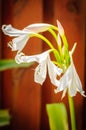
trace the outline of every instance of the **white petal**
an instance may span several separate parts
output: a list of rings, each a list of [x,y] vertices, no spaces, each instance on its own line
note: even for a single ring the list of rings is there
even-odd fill
[[[15,59],[16,63],[20,64],[21,63],[28,63],[37,61],[36,58],[37,58],[36,55],[31,56],[27,56],[22,53],[17,53],[17,56],[16,54]]]
[[[24,55],[24,53],[20,53],[16,55],[15,58],[16,63],[20,64],[21,62],[22,64],[22,58]]]
[[[51,62],[49,55],[48,57],[48,73],[51,81],[53,85],[58,86],[59,86],[59,81],[57,79],[57,75],[60,75],[62,73],[62,69],[61,69],[56,66],[55,67],[55,63],[54,65],[52,61]]]
[[[72,85],[68,86],[68,92],[71,97],[75,96],[77,93],[77,88],[75,87],[77,87],[76,83],[72,78],[71,84]]]
[[[71,97],[75,96],[77,92],[77,83],[76,85],[77,80],[74,74],[74,69],[72,63],[71,63],[70,67],[71,65],[71,73],[72,77],[70,78],[70,82],[68,88],[68,92]]]
[[[81,95],[85,96],[84,93],[84,92],[82,88],[82,84],[79,77],[77,72],[73,63],[73,60],[72,62],[73,74],[73,80],[72,84],[73,86],[73,90],[76,89],[76,91],[77,91],[80,92]],[[74,95],[76,95],[76,92],[75,93]]]
[[[17,53],[17,54],[15,58],[16,62],[18,61],[18,64],[20,60],[20,63],[27,63],[35,61],[35,62],[40,63],[46,61],[48,54],[51,50],[47,50],[49,51],[46,51],[40,54],[35,55],[27,56],[22,53]]]
[[[24,30],[19,30],[15,28],[12,27],[12,25],[2,25],[2,31],[3,31],[5,35],[12,36],[18,36],[23,35],[28,33],[23,31]]]
[[[37,56],[38,60],[39,64],[40,63],[45,60],[47,60],[48,57],[50,52],[51,52],[52,49],[49,50],[42,53]]]
[[[62,91],[67,87],[69,86],[72,78],[72,75],[71,64],[67,70],[60,79],[59,81],[60,83],[58,87],[55,91],[55,93]]]
[[[38,83],[42,85],[46,78],[47,68],[46,69],[47,65],[46,67],[46,61],[45,61],[41,63],[36,67],[34,76],[34,80],[37,84]]]
[[[25,31],[31,31],[37,33],[46,31],[53,25],[42,23],[38,23],[36,24],[32,24],[24,28]]]
[[[83,90],[82,89],[82,85],[78,75],[76,71],[75,67],[73,63],[73,61],[71,61],[71,64],[65,73],[61,78],[59,81],[60,83],[59,87],[55,90],[55,93],[62,91],[63,91],[63,93],[62,97],[64,97],[67,90],[68,88],[68,92],[71,97],[75,96],[77,93],[77,91],[81,93],[81,95],[85,96],[86,97]]]
[[[13,27],[11,26],[13,25],[2,25],[2,31],[3,31],[5,35],[12,36],[17,36],[24,35],[30,33],[30,34],[35,33],[43,32],[48,30],[52,25],[43,23],[40,23],[36,24],[32,24],[28,26],[21,30],[17,29]]]
[[[63,99],[65,97],[67,90],[67,86],[63,91],[61,99]]]
[[[22,35],[18,37],[13,39],[12,42],[11,41],[8,45],[12,48],[12,51],[17,51],[18,49],[18,52],[22,51],[22,50],[26,44],[29,38],[29,35]]]
[[[59,33],[61,36],[64,35],[64,30],[60,22],[57,20],[57,24]]]
[[[59,34],[58,32],[57,38],[57,42],[60,47],[62,44],[61,39]]]

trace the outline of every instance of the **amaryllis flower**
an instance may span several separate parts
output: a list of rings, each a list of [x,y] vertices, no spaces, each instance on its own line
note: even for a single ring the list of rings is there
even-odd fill
[[[42,85],[46,78],[47,72],[48,69],[48,73],[52,84],[56,86],[60,85],[59,84],[59,81],[57,80],[57,76],[61,74],[62,73],[62,69],[59,68],[51,61],[50,56],[49,54],[51,50],[49,50],[40,54],[29,56],[25,56],[23,53],[17,54],[15,59],[17,63],[26,63],[33,62],[34,61],[38,63],[38,65],[35,69],[34,77],[34,81]]]
[[[76,95],[78,91],[81,95],[85,96],[84,91],[82,89],[82,85],[79,77],[74,65],[73,60],[71,55],[70,54],[71,59],[71,63],[67,70],[63,75],[59,81],[60,83],[58,87],[57,88],[56,90],[55,88],[55,93],[57,93],[61,91],[63,91],[62,99],[65,95],[67,90],[68,90],[69,95],[72,97]]]
[[[15,28],[10,25],[4,25],[2,26],[2,30],[6,36],[7,35],[12,37],[16,37],[13,39],[12,38],[12,42],[9,42],[9,45],[12,49],[12,51],[18,51],[18,52],[22,51],[22,50],[31,36],[33,34],[43,32],[48,30],[52,25],[43,23],[38,23],[36,24],[32,24],[28,26],[21,30],[19,30]]]

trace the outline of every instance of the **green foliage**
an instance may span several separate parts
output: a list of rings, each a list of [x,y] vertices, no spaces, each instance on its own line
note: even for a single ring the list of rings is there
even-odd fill
[[[54,104],[47,104],[46,107],[47,112],[49,119],[50,130],[68,130],[68,125],[67,114],[65,105],[62,103],[56,103]]]
[[[17,64],[15,61],[16,60],[10,59],[2,59],[4,60],[0,60],[0,71],[5,71],[3,70],[9,69],[21,67],[30,67],[33,63],[34,62],[28,63]]]
[[[0,71],[4,71],[8,69],[11,69],[21,67],[30,67],[33,63],[34,62],[28,63],[17,64],[15,61],[16,60],[11,59],[7,60],[9,59],[3,59],[5,60],[0,60]],[[10,117],[9,112],[8,110],[0,110],[0,128],[2,126],[9,125],[10,121]]]
[[[10,117],[11,118],[9,114],[9,111],[7,110],[0,110],[0,128],[2,126],[9,125],[10,121]]]

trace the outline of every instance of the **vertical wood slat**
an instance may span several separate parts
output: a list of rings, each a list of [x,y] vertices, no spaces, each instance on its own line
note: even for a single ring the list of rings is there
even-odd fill
[[[6,70],[8,71],[1,72],[1,78],[0,87],[2,88],[1,90],[2,96],[1,101],[2,99],[2,103],[1,105],[3,106],[0,106],[4,109],[8,109],[11,110],[12,108],[12,91],[11,80],[12,74],[10,70]],[[2,25],[3,24],[7,24],[12,23],[12,1],[8,0],[7,1],[3,0],[1,0],[1,10],[2,8],[1,13],[1,27]],[[10,57],[11,59],[12,55],[11,52],[10,52],[8,47],[7,46],[7,42],[11,39],[9,38],[4,36],[2,32],[1,45],[2,43],[1,47],[1,51],[0,53],[2,53],[1,58],[4,59],[8,59]],[[1,128],[0,126],[0,128],[1,130],[6,129],[6,130],[11,129],[11,125],[7,126],[5,126]]]
[[[0,88],[0,107],[1,109],[2,99],[2,86],[1,88],[2,85],[1,80],[2,82],[1,72],[0,75],[0,85],[1,83]],[[1,4],[2,2],[1,0],[0,2],[0,26],[1,28],[1,23],[2,11],[1,5],[3,4]],[[2,50],[1,52],[2,49],[1,38],[1,30],[0,33],[0,60],[1,58],[2,53],[1,55]]]
[[[70,48],[70,51],[74,44],[74,42],[77,42],[77,46],[73,56],[74,58],[74,62],[79,75],[82,82],[83,88],[84,90],[84,66],[85,54],[84,56],[85,50],[85,45],[83,39],[83,35],[84,35],[83,31],[83,27],[82,10],[82,2],[74,1],[68,1],[70,0],[63,1],[65,0],[61,1],[54,0],[52,4],[52,1],[50,1],[50,3],[46,0],[44,4],[44,13],[43,17],[45,23],[46,22],[52,23],[56,25],[56,20],[58,19],[62,24],[65,30],[66,35],[69,43],[69,50]],[[49,82],[51,81],[48,79],[47,79],[42,88],[42,112],[41,125],[41,129],[49,129],[49,128],[47,120],[47,116],[46,112],[45,107],[47,103],[58,102],[60,101],[61,95],[57,94],[57,95],[52,94],[53,88],[52,90],[52,86]],[[80,130],[82,129],[82,109],[83,97],[81,95],[77,94],[78,95],[74,98],[75,100],[75,105],[76,115],[77,125],[77,129]],[[68,105],[67,100],[66,98],[62,100],[66,105],[67,107]],[[46,50],[47,48],[48,47],[44,45],[44,49]]]
[[[82,1],[80,4],[80,1],[76,1],[76,3],[73,2],[75,1],[71,1],[71,2],[68,0],[62,2],[60,1],[58,2],[55,0],[55,17],[57,17],[61,22],[64,27],[65,31],[69,44],[69,49],[71,50],[72,46],[73,48],[74,42],[77,42],[77,46],[73,55],[74,63],[76,67],[78,73],[82,82],[83,88],[84,90],[84,70],[85,72],[84,63],[85,57],[84,52],[85,54],[85,48],[84,50],[85,46],[83,37],[84,35],[83,24],[82,7]],[[77,129],[79,130],[83,129],[80,127],[82,127],[82,123],[83,119],[81,119],[82,117],[82,109],[83,97],[79,94],[76,95],[74,99],[75,103],[76,118],[77,124]]]
[[[86,56],[86,1],[84,0],[83,1],[83,6],[82,11],[83,15],[83,19],[84,23],[83,21],[84,25],[83,27],[84,33],[84,39],[85,47],[85,51],[84,55]],[[86,129],[86,98],[85,97],[83,103],[83,107],[82,120],[83,118],[82,128],[83,130]],[[85,57],[84,69],[85,67],[84,76],[85,90],[86,93],[86,59]]]
[[[22,130],[26,129],[35,130],[39,130],[40,124],[40,114],[41,96],[41,89],[39,85],[35,83],[34,82],[34,66],[30,67],[32,68],[26,69],[17,69],[13,71],[13,108],[13,118],[14,116],[13,125],[13,129],[16,130]],[[17,1],[14,3],[13,10],[13,25],[16,27],[21,29],[28,25],[33,23],[42,22],[42,1],[36,0],[34,4],[34,0],[29,1],[29,0],[26,1],[24,0],[21,2],[22,1]],[[40,40],[36,38],[31,38],[33,39],[30,39],[26,46],[24,50],[25,54],[29,54],[28,55],[40,53],[42,51],[41,42]]]
[[[2,84],[2,92],[3,100],[2,98],[3,102],[3,107],[8,107],[9,108],[11,104],[12,100],[11,102],[12,96],[12,92],[11,81],[10,83],[11,78],[12,74],[11,76],[11,71],[10,71],[6,70],[8,71],[2,72],[2,82],[1,80]],[[12,1],[8,0],[7,1],[3,0],[2,3],[2,24],[7,24],[12,23]],[[3,58],[8,59],[10,57],[11,59],[12,55],[11,52],[10,52],[8,47],[7,46],[7,42],[11,39],[2,34],[2,40],[1,38],[2,42],[1,41],[2,45],[2,58],[5,59]],[[8,5],[7,7],[7,3],[9,3]]]
[[[40,86],[34,82],[33,75],[34,77],[34,66],[29,69],[24,69],[24,68],[12,70],[12,74],[8,69],[7,71],[3,73],[3,78],[4,96],[3,94],[4,102],[4,107],[6,108],[10,108],[12,116],[12,129],[15,130],[21,130],[28,129],[32,130],[33,129],[38,130],[40,125],[40,114],[41,90]],[[23,1],[17,0],[19,1],[7,0],[8,1],[3,0],[3,19],[3,24],[11,24],[15,27],[21,29],[30,24],[38,22],[42,22],[42,0],[36,0],[34,4],[34,0],[31,1],[27,0],[28,1],[22,0]],[[24,50],[28,55],[30,54],[39,53],[42,51],[41,48],[41,42],[40,40],[35,38],[36,39],[31,39]],[[15,56],[15,52],[11,52],[11,50],[7,48],[6,43],[10,40],[8,37],[4,36],[3,39],[4,46],[3,47],[3,58],[10,58]],[[12,6],[10,7],[11,2],[12,2]],[[7,7],[7,3],[9,3],[8,5]],[[12,15],[11,17],[11,13],[13,13]]]
[[[52,89],[52,83],[51,85],[50,80],[47,74],[47,79],[46,80],[42,86],[42,91],[41,106],[41,119],[40,130],[49,130],[48,115],[47,117],[46,109],[46,105],[47,103],[51,103],[53,90]],[[48,23],[53,24],[54,12],[54,1],[53,0],[47,1],[49,0],[43,0],[43,21],[44,23]],[[43,51],[44,50],[50,49],[49,48],[44,42],[42,46],[43,47]],[[50,35],[47,33],[44,34],[47,38],[52,40]]]

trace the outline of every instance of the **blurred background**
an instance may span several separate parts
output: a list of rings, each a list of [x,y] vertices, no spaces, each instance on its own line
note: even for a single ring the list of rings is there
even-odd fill
[[[84,0],[29,0],[0,0],[0,29],[3,24],[12,24],[15,28],[22,29],[28,25],[34,23],[38,23],[43,22],[52,24],[56,25],[56,20],[58,19],[60,21],[64,28],[69,43],[69,47],[70,51],[73,46],[74,42],[77,42],[77,46],[75,51],[73,55],[75,65],[78,73],[82,82],[83,88],[86,92],[86,85],[85,87],[86,82],[85,78],[86,74],[86,60],[85,56],[86,50],[86,32],[85,34],[86,28],[86,1]],[[1,108],[6,109],[5,108],[9,109],[11,116],[11,121],[9,126],[7,126],[0,128],[0,129],[5,130],[49,130],[49,126],[48,117],[46,111],[46,104],[49,103],[54,103],[63,102],[67,105],[66,106],[68,110],[68,103],[67,96],[65,96],[65,98],[61,100],[61,94],[63,93],[55,94],[54,93],[54,86],[52,86],[48,77],[42,86],[38,84],[34,83],[34,71],[35,65],[34,65],[29,68],[20,68],[8,70],[1,72],[0,73],[0,108],[3,109]],[[77,130],[86,130],[86,124],[85,126],[86,118],[86,99],[81,96],[82,95],[78,94],[74,97],[76,116]],[[48,49],[48,46],[39,39],[35,38],[31,38],[29,42],[24,49],[24,52],[29,55],[30,54],[37,54],[44,51]],[[7,43],[12,39],[5,35],[0,31],[0,59],[13,59],[16,53],[11,51],[9,47],[7,47]],[[49,38],[50,38],[53,43],[54,44],[53,40],[49,34],[45,32],[44,36],[45,35]]]

